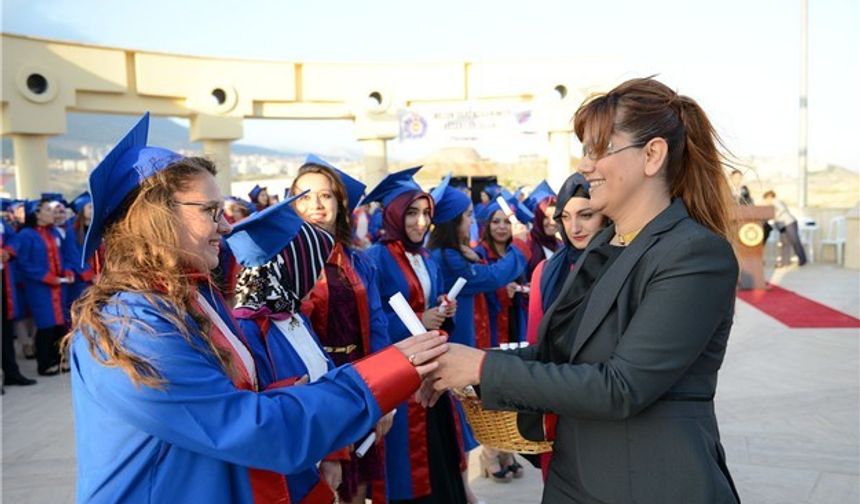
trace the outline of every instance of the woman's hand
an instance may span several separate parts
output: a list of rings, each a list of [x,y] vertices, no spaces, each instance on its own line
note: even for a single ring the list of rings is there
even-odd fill
[[[443,335],[436,331],[432,331],[404,339],[393,345],[409,359],[422,379],[437,368],[438,364],[435,360],[448,350],[447,336]]]
[[[513,298],[516,293],[520,291],[520,287],[516,282],[512,282],[508,284],[507,283],[506,288],[508,298]]]
[[[321,476],[332,489],[332,490],[336,492],[338,487],[342,484],[342,467],[340,461],[329,461],[325,460],[320,463],[319,468]]]
[[[445,294],[438,297],[438,302],[440,306],[445,302],[445,307],[443,312],[446,318],[452,318],[456,313],[456,309],[457,305],[456,300],[450,301]]]
[[[460,250],[462,254],[468,261],[473,262],[480,262],[481,258],[472,248],[467,245],[461,245]]]
[[[447,389],[460,389],[470,385],[480,384],[480,376],[481,364],[487,352],[459,344],[450,344],[447,352],[436,360],[437,367],[429,376],[433,383],[433,388],[437,391],[443,391]]]
[[[395,417],[395,411],[391,411],[380,419],[375,428],[376,438],[377,436],[376,443],[380,443],[383,438],[390,430],[393,425],[394,415]]]
[[[428,309],[422,314],[421,319],[422,323],[427,330],[435,330],[440,328],[446,317],[446,313],[438,311],[438,307],[435,307]]]

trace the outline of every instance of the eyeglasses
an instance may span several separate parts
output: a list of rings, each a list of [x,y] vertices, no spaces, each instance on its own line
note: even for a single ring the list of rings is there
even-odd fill
[[[582,152],[583,158],[587,158],[592,161],[596,161],[616,154],[631,148],[640,148],[645,146],[648,142],[641,142],[614,149],[610,146],[601,155],[597,155],[590,146],[583,145]]]
[[[188,202],[174,201],[176,204],[188,206],[197,206],[202,207],[203,211],[209,213],[214,223],[219,224],[225,213],[225,209],[217,203],[209,202]]]

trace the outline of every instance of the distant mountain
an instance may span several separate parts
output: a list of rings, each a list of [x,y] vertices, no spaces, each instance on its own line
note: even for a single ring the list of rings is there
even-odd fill
[[[138,116],[103,114],[67,113],[67,131],[65,135],[51,137],[48,141],[49,157],[57,159],[84,159],[81,148],[98,149],[111,146],[138,121]],[[202,150],[202,143],[190,143],[188,128],[167,118],[153,116],[150,121],[149,143],[173,150]],[[247,155],[259,155],[292,157],[300,154],[295,152],[281,151],[253,145],[233,143],[230,148],[233,153]],[[3,137],[2,141],[3,157],[11,157],[12,149],[11,137]]]

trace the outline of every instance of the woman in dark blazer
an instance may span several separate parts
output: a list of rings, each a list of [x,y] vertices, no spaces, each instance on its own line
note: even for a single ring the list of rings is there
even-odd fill
[[[591,242],[542,321],[538,331],[539,344],[516,352],[487,352],[455,345],[440,361],[435,389],[479,384],[484,408],[527,412],[553,412],[560,417],[543,502],[674,503],[733,503],[739,500],[726,464],[712,403],[733,317],[737,264],[730,242],[729,189],[718,148],[719,140],[702,109],[690,98],[681,96],[654,79],[630,79],[607,94],[590,98],[575,114],[575,130],[585,149],[580,170],[591,184],[591,206],[614,221]]]

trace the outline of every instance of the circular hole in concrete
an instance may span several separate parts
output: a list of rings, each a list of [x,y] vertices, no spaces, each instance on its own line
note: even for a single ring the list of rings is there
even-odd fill
[[[216,88],[212,90],[211,94],[215,100],[218,105],[224,105],[227,99],[227,95],[225,91],[221,88]]]
[[[27,78],[26,83],[27,87],[31,92],[35,94],[40,95],[46,92],[48,88],[48,82],[46,78],[42,75],[38,73],[31,73]]]
[[[372,104],[379,105],[382,103],[382,94],[377,91],[372,91],[368,96],[368,97]]]
[[[561,85],[556,85],[554,89],[560,99],[564,99],[567,96],[568,92],[566,86],[559,84]]]

